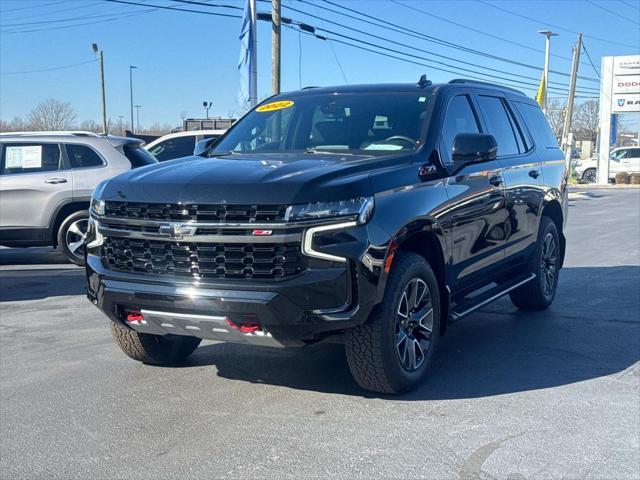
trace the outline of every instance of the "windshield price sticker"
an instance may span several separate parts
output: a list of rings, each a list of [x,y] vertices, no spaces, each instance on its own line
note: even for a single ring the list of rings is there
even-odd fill
[[[294,101],[287,100],[283,101],[272,102],[261,106],[256,109],[257,112],[267,112],[279,110],[283,109],[288,108],[294,105]]]
[[[38,168],[42,168],[42,148],[41,144],[36,146],[10,146],[6,147],[6,168],[19,168],[23,169]]]

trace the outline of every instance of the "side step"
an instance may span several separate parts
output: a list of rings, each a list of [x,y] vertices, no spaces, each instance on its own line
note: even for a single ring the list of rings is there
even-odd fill
[[[488,304],[494,301],[536,278],[536,274],[531,274],[520,276],[508,282],[500,284],[452,308],[449,321],[453,322],[457,321]]]

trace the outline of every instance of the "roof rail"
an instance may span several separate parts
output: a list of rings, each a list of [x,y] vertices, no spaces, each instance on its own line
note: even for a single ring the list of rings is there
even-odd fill
[[[30,136],[40,135],[47,136],[66,135],[85,136],[100,137],[105,135],[93,132],[87,131],[25,131],[21,132],[0,132],[0,135],[10,136],[32,135]]]
[[[448,82],[450,84],[475,84],[485,86],[489,86],[493,87],[508,90],[522,95],[526,95],[523,92],[514,88],[493,83],[476,80],[470,79],[459,78],[457,79],[453,79]]]
[[[305,90],[310,89],[321,88],[317,86],[304,86],[306,87],[302,87],[301,90]]]

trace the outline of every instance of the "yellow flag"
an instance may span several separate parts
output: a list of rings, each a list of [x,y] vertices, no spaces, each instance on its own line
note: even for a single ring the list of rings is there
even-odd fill
[[[543,107],[545,103],[546,97],[545,99],[546,93],[546,79],[544,71],[543,71],[538,91],[536,95],[536,100],[541,107]]]

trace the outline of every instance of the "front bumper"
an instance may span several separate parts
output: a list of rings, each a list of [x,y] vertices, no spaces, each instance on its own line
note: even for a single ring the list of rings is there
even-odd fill
[[[363,323],[375,305],[377,286],[361,262],[351,260],[341,267],[310,269],[289,279],[278,281],[227,281],[191,283],[182,279],[159,278],[147,275],[117,272],[105,268],[97,255],[87,254],[88,298],[112,320],[144,333],[189,335],[201,338],[269,346],[301,346],[321,339],[327,335]],[[233,327],[244,322],[260,325],[260,332],[244,333]],[[145,322],[126,322],[126,311],[141,310]]]

